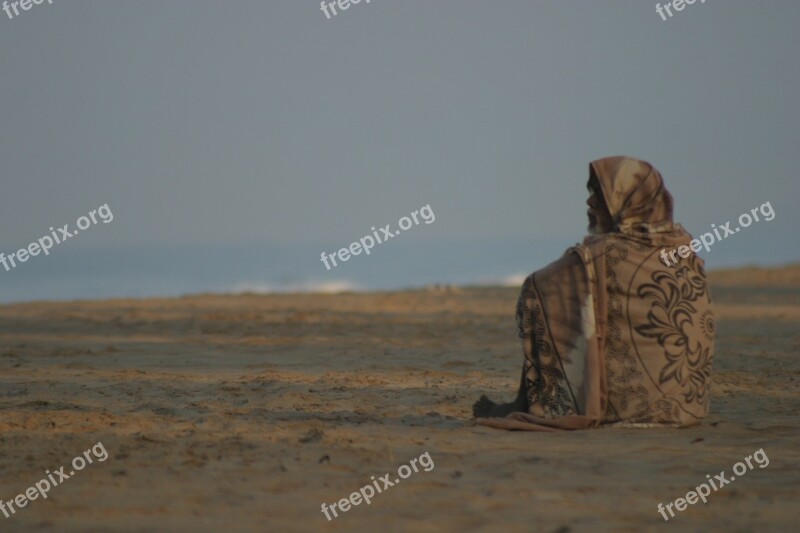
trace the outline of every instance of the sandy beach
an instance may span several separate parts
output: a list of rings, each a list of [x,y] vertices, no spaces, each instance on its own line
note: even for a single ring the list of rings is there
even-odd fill
[[[42,302],[0,306],[0,500],[9,501],[52,472],[101,441],[109,458],[96,461],[7,518],[0,513],[0,531],[520,531],[565,532],[590,531],[791,531],[797,528],[800,487],[800,359],[800,265],[778,269],[747,269],[712,273],[710,280],[718,323],[711,414],[704,424],[688,429],[609,429],[569,433],[504,432],[474,425],[470,407],[482,392],[507,402],[514,394],[522,357],[514,319],[516,288],[444,288],[388,293],[321,295],[203,295],[172,299]],[[321,510],[384,475],[428,451],[436,467],[416,473],[328,522]],[[665,522],[657,510],[721,471],[731,474],[733,465],[762,448],[769,460]]]

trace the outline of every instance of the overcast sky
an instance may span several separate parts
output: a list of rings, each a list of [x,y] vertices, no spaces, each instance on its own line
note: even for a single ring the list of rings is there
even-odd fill
[[[770,200],[778,216],[771,224],[750,230],[761,239],[792,239],[785,247],[796,249],[800,192],[797,173],[800,78],[800,1],[709,0],[689,6],[664,23],[650,1],[567,1],[377,0],[352,6],[328,21],[314,0],[248,1],[56,0],[37,5],[10,20],[0,11],[0,245],[7,253],[107,202],[116,219],[72,241],[75,247],[163,245],[330,243],[330,250],[359,238],[370,226],[387,224],[428,203],[434,208],[437,223],[415,232],[421,241],[553,238],[584,235],[587,163],[601,156],[627,154],[649,160],[660,169],[675,199],[677,220],[695,234]]]

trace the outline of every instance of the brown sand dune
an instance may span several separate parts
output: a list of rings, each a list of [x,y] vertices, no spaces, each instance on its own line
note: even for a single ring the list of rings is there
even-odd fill
[[[522,358],[513,320],[517,289],[494,288],[339,295],[208,296],[162,299],[19,304],[0,306],[0,499],[8,501],[52,471],[101,440],[110,458],[90,465],[7,519],[0,513],[1,531],[472,531],[638,531],[675,529],[695,531],[796,531],[800,490],[800,359],[800,266],[776,270],[717,272],[711,278],[719,323],[711,417],[702,426],[680,430],[607,429],[587,432],[546,434],[499,431],[473,425],[470,406],[482,391],[499,399],[512,397]],[[761,448],[770,460],[665,523],[657,509],[713,476]],[[345,497],[428,451],[436,468],[412,476],[328,523],[319,506]]]

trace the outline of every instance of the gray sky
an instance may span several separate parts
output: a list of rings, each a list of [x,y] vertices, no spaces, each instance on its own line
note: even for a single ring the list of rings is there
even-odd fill
[[[9,252],[107,202],[115,215],[114,223],[73,240],[72,246],[89,247],[226,243],[241,244],[331,243],[331,249],[358,239],[370,225],[384,225],[428,203],[438,219],[429,229],[415,231],[421,241],[549,238],[584,235],[587,162],[600,156],[626,154],[650,160],[663,174],[676,202],[676,218],[695,234],[770,200],[778,216],[770,225],[750,230],[761,239],[791,239],[786,247],[797,249],[799,191],[795,171],[798,146],[800,75],[800,3],[794,1],[710,0],[689,6],[664,23],[650,1],[571,1],[371,0],[327,20],[316,1],[82,1],[55,0],[38,5],[10,20],[0,11],[0,180],[0,247]]]

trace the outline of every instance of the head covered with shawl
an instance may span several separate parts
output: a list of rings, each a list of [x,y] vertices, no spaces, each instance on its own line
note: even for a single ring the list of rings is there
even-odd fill
[[[683,426],[697,424],[708,412],[711,369],[714,347],[714,319],[702,260],[693,254],[669,268],[658,257],[659,251],[689,244],[691,236],[672,220],[673,202],[659,172],[650,163],[627,157],[609,157],[592,162],[589,167],[589,201],[590,235],[556,261],[529,276],[523,284],[517,308],[517,322],[525,356],[520,394],[522,401],[514,412],[502,418],[478,418],[480,424],[507,429],[546,430],[591,428],[604,424]]]

